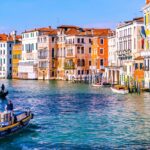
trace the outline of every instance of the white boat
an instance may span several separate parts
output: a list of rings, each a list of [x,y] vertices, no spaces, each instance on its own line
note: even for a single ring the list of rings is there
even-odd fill
[[[128,94],[130,92],[128,90],[122,89],[118,89],[111,87],[111,89],[114,93],[123,94]]]
[[[99,84],[92,84],[93,87],[102,87],[102,85],[98,83]]]

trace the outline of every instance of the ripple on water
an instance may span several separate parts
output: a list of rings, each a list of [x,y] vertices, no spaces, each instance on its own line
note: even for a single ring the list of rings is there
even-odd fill
[[[35,149],[39,150],[54,149],[119,149],[150,149],[150,112],[149,93],[142,94],[140,97],[137,95],[132,95],[122,96],[113,94],[108,88],[103,89],[93,88],[89,85],[73,84],[62,81],[25,81],[13,80],[15,81],[2,80],[9,88],[10,93],[8,99],[12,99],[16,108],[31,107],[35,115],[35,116],[28,128],[17,134],[0,141],[0,148],[8,150],[12,149],[19,150],[21,149],[26,150]],[[6,100],[0,101],[0,109],[2,110],[6,104]]]

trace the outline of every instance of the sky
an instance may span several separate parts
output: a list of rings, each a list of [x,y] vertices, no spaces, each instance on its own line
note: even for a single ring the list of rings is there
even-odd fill
[[[61,25],[75,25],[83,27],[110,28],[114,29],[117,24],[124,21],[129,20],[135,17],[143,16],[142,8],[145,4],[145,0],[1,0],[0,7],[0,33],[7,33],[13,30],[17,30],[18,32],[22,32],[25,30],[41,27],[51,26],[55,28]]]

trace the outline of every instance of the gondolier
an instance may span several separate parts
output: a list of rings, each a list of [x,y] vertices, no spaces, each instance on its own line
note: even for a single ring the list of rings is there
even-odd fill
[[[3,83],[1,87],[1,92],[3,92],[4,94],[5,89],[5,85]]]
[[[5,91],[5,85],[3,84],[1,85],[0,98],[4,98],[8,95],[8,91]]]

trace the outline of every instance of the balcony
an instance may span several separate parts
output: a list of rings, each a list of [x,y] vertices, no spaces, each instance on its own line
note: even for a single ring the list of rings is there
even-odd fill
[[[74,63],[70,64],[69,63],[65,63],[64,65],[64,69],[67,70],[75,69],[75,64]]]
[[[68,53],[67,52],[66,57],[75,57],[73,53]]]
[[[38,56],[38,59],[48,59],[48,56],[40,56],[42,55]]]
[[[147,66],[145,66],[144,69],[144,71],[150,71],[149,67]]]

